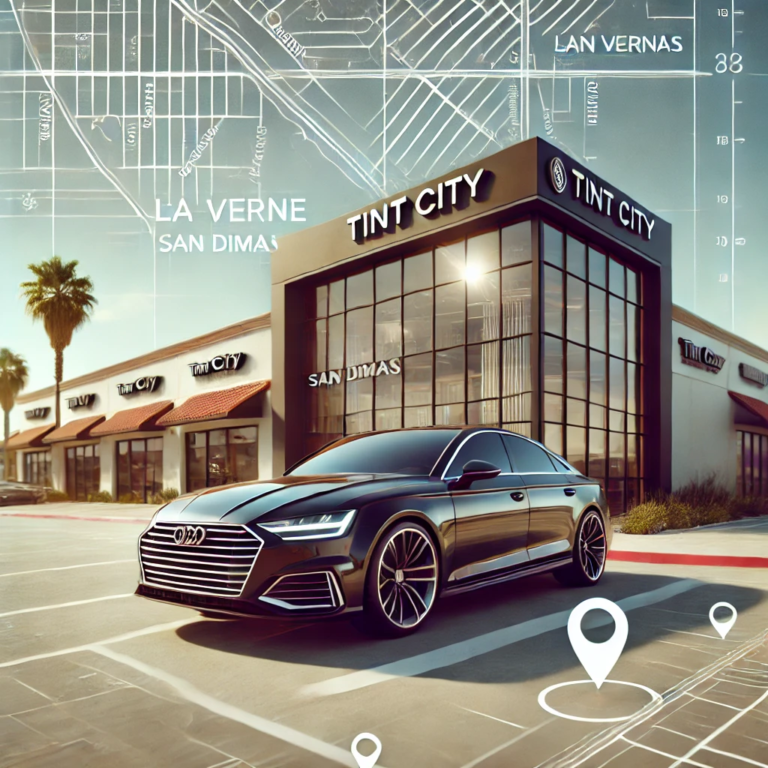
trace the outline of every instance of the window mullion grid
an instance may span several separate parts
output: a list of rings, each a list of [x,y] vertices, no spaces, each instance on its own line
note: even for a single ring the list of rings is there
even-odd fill
[[[561,443],[560,448],[563,456],[566,456],[566,430],[565,425],[568,397],[567,356],[568,349],[567,338],[568,316],[567,291],[567,273],[566,269],[567,263],[565,232],[561,231],[559,235],[561,240],[561,249],[563,269],[561,275],[561,295],[562,299],[561,332],[561,345],[563,394],[561,400]]]
[[[343,280],[343,307],[342,314],[343,318],[342,331],[342,337],[343,341],[342,354],[343,371],[346,371],[347,365],[347,320],[346,291],[347,281],[345,277]],[[341,431],[342,437],[347,435],[346,427],[347,407],[347,383],[345,374],[341,394],[341,412],[342,416]]]
[[[468,300],[468,280],[466,280],[468,259],[468,238],[464,238],[464,263],[465,277],[463,281],[465,294],[464,308],[465,312],[464,333],[464,393],[463,416],[463,423],[466,425],[468,421],[468,356],[469,332],[468,321],[469,317]],[[499,255],[499,264],[500,262],[500,253]],[[481,350],[481,358],[482,356],[482,348]]]
[[[624,360],[623,364],[624,370],[624,448],[623,477],[624,482],[623,507],[622,513],[627,511],[628,471],[628,392],[629,387],[628,376],[629,371],[628,364],[628,350],[629,342],[627,330],[628,326],[627,320],[629,309],[629,303],[627,299],[627,267],[624,265],[624,298],[623,302],[624,322]]]
[[[497,244],[499,261],[498,282],[499,286],[498,291],[498,324],[499,332],[497,337],[498,341],[497,362],[497,415],[496,426],[501,427],[503,423],[503,388],[502,390],[503,376],[502,368],[503,362],[503,340],[504,336],[503,327],[504,319],[503,294],[503,280],[504,274],[501,261],[501,226],[497,228],[498,237]],[[468,375],[468,356],[465,360]]]
[[[204,451],[205,461],[205,488],[210,487],[210,465],[209,454],[210,450],[209,445],[210,435],[210,431],[205,431],[205,447]]]
[[[404,263],[405,259],[400,259],[400,334],[401,364],[400,387],[401,391],[400,412],[400,417],[401,427],[404,426],[405,396],[405,384],[406,376],[405,372],[406,356],[404,330]]]
[[[432,316],[431,321],[432,337],[431,352],[432,356],[431,375],[431,424],[436,425],[436,411],[437,407],[436,402],[436,366],[437,362],[436,357],[437,353],[436,348],[436,316],[437,308],[436,285],[436,265],[435,250],[433,249],[431,253],[432,281]],[[466,240],[465,242],[465,264],[466,262]],[[466,333],[466,319],[465,321],[465,335]],[[466,299],[465,301],[465,314],[466,312]]]

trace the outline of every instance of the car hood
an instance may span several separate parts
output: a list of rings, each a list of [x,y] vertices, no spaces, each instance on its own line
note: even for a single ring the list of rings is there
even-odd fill
[[[348,502],[350,495],[357,497],[375,491],[377,486],[397,484],[411,484],[420,478],[388,475],[358,474],[340,475],[335,474],[316,476],[286,476],[267,481],[244,483],[204,490],[194,495],[190,494],[179,497],[160,510],[157,520],[163,522],[205,522],[218,521],[237,524],[247,523],[288,505],[325,495],[339,493]]]

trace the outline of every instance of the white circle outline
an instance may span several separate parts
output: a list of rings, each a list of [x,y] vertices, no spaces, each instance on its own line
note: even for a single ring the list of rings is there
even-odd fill
[[[547,688],[540,693],[538,698],[538,702],[541,707],[548,712],[556,716],[575,721],[594,723],[604,723],[621,722],[631,719],[636,713],[624,717],[614,718],[588,718],[565,714],[560,712],[549,706],[546,702],[546,697],[548,693],[558,688],[585,683],[594,685],[593,680],[578,680],[576,681],[570,681],[553,685]],[[650,693],[653,701],[657,700],[662,701],[662,696],[648,687],[635,683],[623,681],[611,680],[605,680],[604,683],[610,683],[638,688]]]

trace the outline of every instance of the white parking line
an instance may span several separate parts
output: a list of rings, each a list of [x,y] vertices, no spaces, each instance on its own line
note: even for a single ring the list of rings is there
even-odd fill
[[[676,768],[680,765],[686,762],[690,762],[690,758],[702,749],[706,749],[708,744],[725,732],[738,720],[768,698],[768,691],[767,691],[751,704],[740,711],[729,720],[714,731],[692,748],[684,755],[673,763],[669,768]],[[762,765],[752,761],[748,761],[744,758],[737,758],[757,765]]]
[[[55,571],[61,571],[88,567],[103,566],[116,564],[133,563],[139,563],[135,557],[129,559],[89,563],[67,566],[49,568],[10,573],[0,574],[0,578],[15,576],[27,575]]]
[[[161,632],[174,630],[193,622],[199,621],[199,617],[196,616],[188,619],[151,626],[99,641],[95,644],[103,646]],[[94,644],[86,644],[44,653],[38,654],[5,662],[0,662],[0,669],[32,662],[85,651],[92,650]]]
[[[476,657],[566,626],[571,611],[567,610],[523,622],[424,653],[370,669],[355,672],[303,687],[300,693],[310,696],[326,696],[349,692],[397,678],[421,675],[436,669],[464,662]],[[687,579],[674,582],[663,587],[616,601],[623,610],[627,611],[664,601],[702,585],[699,580]],[[595,625],[609,624],[612,620],[607,615]]]
[[[65,608],[109,600],[128,598],[134,596],[134,593],[127,593],[125,594],[113,595],[59,604],[23,609],[15,611],[0,613],[0,618],[43,611]]]
[[[545,721],[510,740],[496,747],[480,756],[463,766],[463,768],[474,768],[491,757],[506,749],[516,743],[520,741],[541,728],[551,722],[555,718],[551,718]]]
[[[342,765],[357,768],[358,763],[354,759],[350,750],[328,743],[285,725],[258,716],[215,698],[199,690],[188,681],[113,650],[95,644],[88,649],[119,663],[123,664],[170,686],[184,699],[213,713],[300,748]]]

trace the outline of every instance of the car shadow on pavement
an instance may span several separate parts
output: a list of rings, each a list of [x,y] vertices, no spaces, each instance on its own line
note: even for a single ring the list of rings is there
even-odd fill
[[[569,613],[575,606],[592,596],[617,601],[630,596],[644,594],[682,580],[666,576],[607,571],[597,588],[569,589],[560,587],[550,575],[538,575],[438,601],[432,614],[418,632],[398,640],[380,639],[362,633],[348,619],[294,624],[270,619],[201,620],[175,630],[183,641],[217,651],[294,664],[303,664],[340,670],[362,670],[399,661],[428,652],[439,652],[451,644],[465,642],[470,645],[470,654],[488,659],[487,663],[458,663],[433,669],[427,676],[461,681],[500,683],[534,679],[573,668],[583,673],[570,645],[564,620],[559,628],[541,632],[492,653],[471,654],[471,645],[484,635],[564,611]],[[768,604],[763,606],[761,625],[749,630],[743,615],[761,603],[768,603],[768,591],[703,581],[693,588],[663,601],[628,612],[629,636],[624,651],[649,645],[649,661],[653,644],[675,635],[674,643],[690,644],[690,635],[677,632],[703,635],[695,641],[707,643],[711,635],[712,651],[716,656],[733,648],[768,625]],[[742,620],[727,641],[719,641],[708,619],[710,606],[724,600],[736,606]],[[606,614],[595,612],[587,614],[582,626],[586,637],[593,642],[603,642],[613,634],[613,624],[600,625]],[[492,658],[499,653],[504,653],[504,664]],[[706,664],[707,655],[694,660]]]

